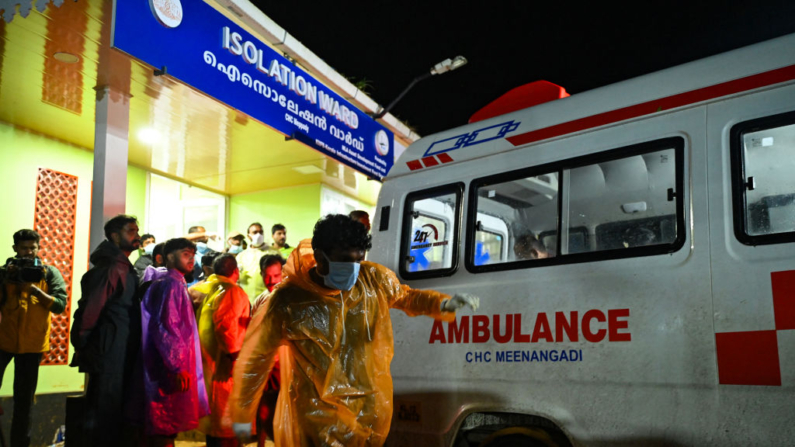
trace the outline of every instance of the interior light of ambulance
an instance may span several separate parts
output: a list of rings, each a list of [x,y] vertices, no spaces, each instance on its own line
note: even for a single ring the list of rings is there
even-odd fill
[[[627,203],[622,204],[621,207],[622,211],[627,214],[632,214],[640,212],[645,212],[647,209],[647,204],[644,200],[639,202],[635,202]]]

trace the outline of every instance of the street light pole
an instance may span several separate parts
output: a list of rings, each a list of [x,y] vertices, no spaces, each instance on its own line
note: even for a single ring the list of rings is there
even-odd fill
[[[452,59],[447,59],[437,64],[427,72],[419,76],[414,78],[411,82],[386,108],[382,108],[374,114],[372,115],[373,119],[377,119],[381,118],[393,108],[406,94],[415,84],[434,75],[437,75],[452,71],[466,65],[467,61],[465,57],[459,55]]]

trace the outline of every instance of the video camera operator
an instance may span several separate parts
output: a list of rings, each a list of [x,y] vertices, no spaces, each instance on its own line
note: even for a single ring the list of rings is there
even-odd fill
[[[11,446],[28,446],[30,442],[32,406],[37,385],[39,367],[43,353],[50,350],[51,313],[59,314],[65,310],[67,297],[65,282],[59,271],[54,266],[45,266],[38,257],[40,237],[36,231],[23,229],[13,234],[15,257],[9,259],[0,270],[0,315],[0,386],[6,368],[13,358],[15,363],[13,392],[14,410],[11,431]]]

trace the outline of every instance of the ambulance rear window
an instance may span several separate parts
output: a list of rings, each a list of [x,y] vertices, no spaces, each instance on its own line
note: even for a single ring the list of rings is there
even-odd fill
[[[471,185],[467,225],[467,241],[466,266],[472,273],[669,253],[682,247],[685,237],[683,196],[684,180],[683,169],[684,139],[677,137],[664,139],[554,163],[494,175],[474,180]],[[502,222],[504,229],[497,244],[495,222]]]
[[[458,266],[458,235],[460,226],[461,204],[464,185],[460,183],[411,193],[407,196],[404,211],[403,228],[401,240],[401,257],[399,268],[400,276],[407,279],[416,279],[452,275]]]
[[[748,245],[772,244],[795,241],[795,166],[795,111],[744,122],[733,126],[731,133],[732,167],[735,234],[739,241]]]

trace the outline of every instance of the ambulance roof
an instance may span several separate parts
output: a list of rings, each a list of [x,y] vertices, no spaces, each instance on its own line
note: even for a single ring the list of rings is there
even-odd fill
[[[391,170],[386,180],[416,171],[421,172],[514,149],[533,142],[562,137],[597,127],[606,126],[659,112],[688,106],[720,97],[795,79],[795,33],[775,39],[592,90],[504,115],[466,125],[424,137],[410,145]]]

